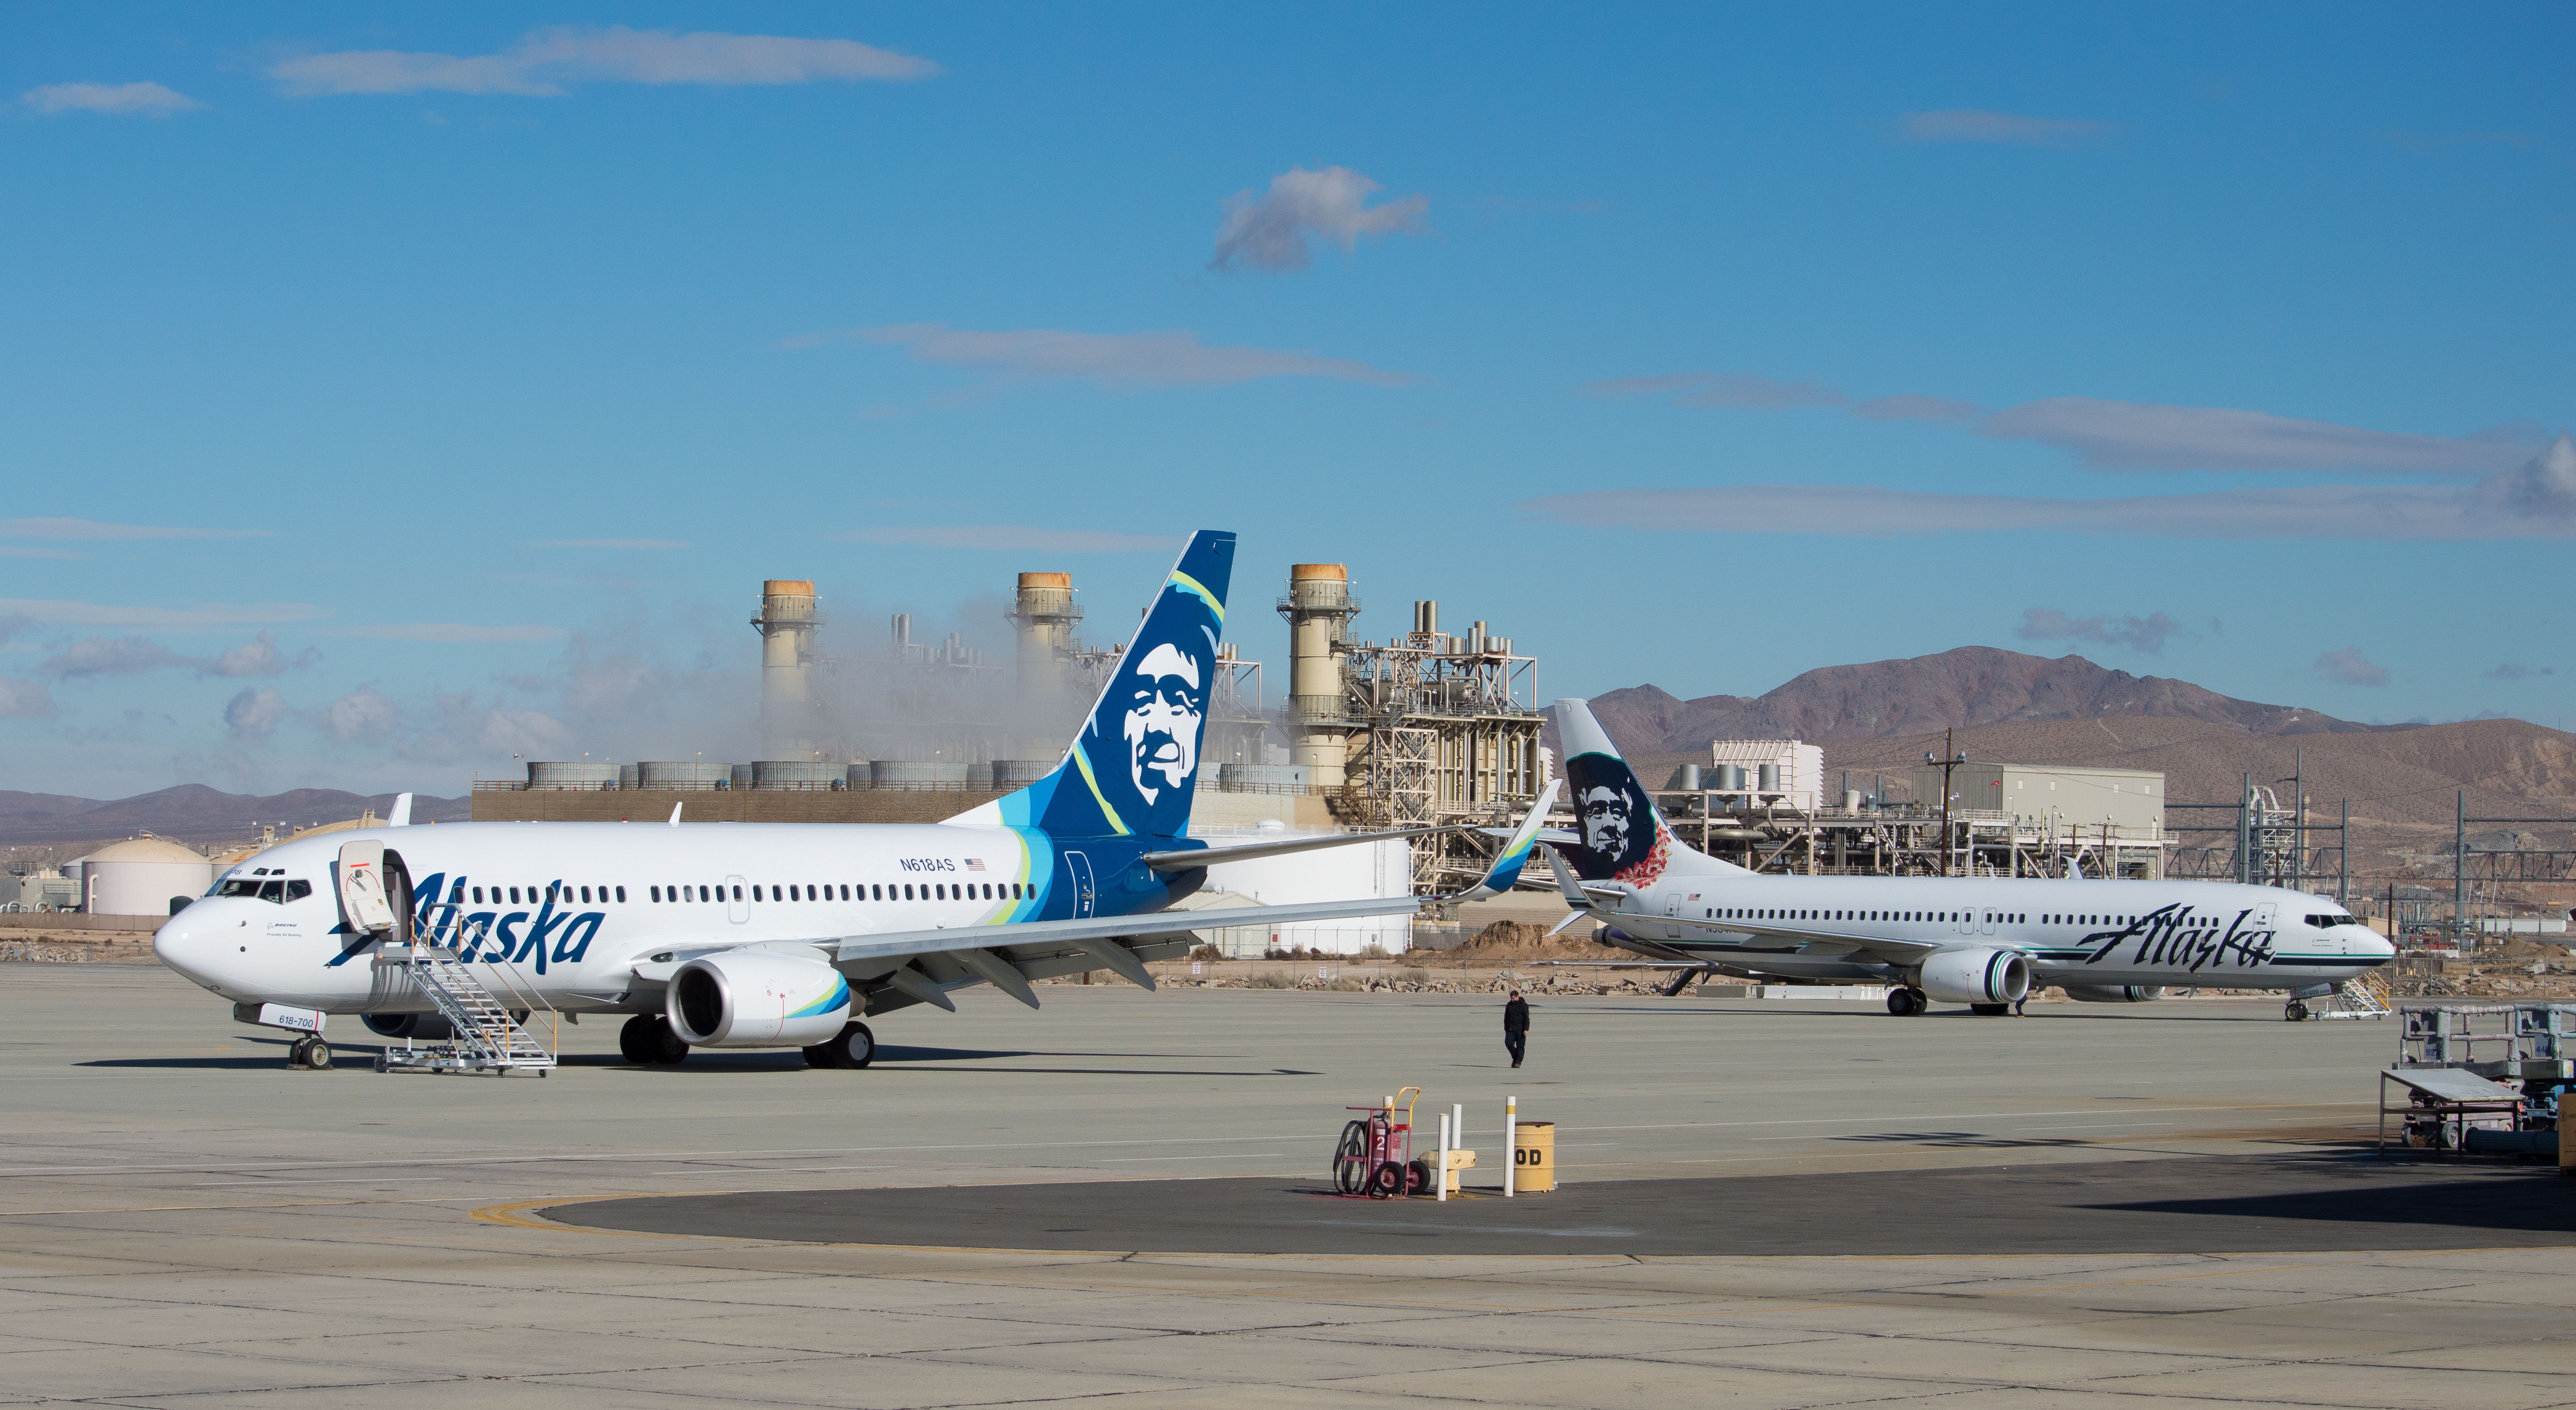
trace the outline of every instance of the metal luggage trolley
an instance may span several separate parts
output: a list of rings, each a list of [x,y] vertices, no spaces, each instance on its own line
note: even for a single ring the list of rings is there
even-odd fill
[[[1407,1086],[1378,1106],[1354,1106],[1345,1109],[1366,1114],[1347,1121],[1333,1156],[1334,1191],[1341,1196],[1380,1199],[1428,1192],[1432,1176],[1427,1163],[1413,1159],[1410,1145],[1414,1111],[1421,1089]]]

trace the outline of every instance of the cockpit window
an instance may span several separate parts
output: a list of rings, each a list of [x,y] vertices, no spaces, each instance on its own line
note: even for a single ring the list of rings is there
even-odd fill
[[[2322,929],[2345,925],[2357,924],[2356,919],[2348,914],[2310,914],[2305,917],[2305,922],[2310,926]]]
[[[218,897],[263,900],[279,904],[304,899],[312,893],[311,883],[303,880],[284,880],[274,877],[254,877],[228,879],[221,882],[211,894]]]

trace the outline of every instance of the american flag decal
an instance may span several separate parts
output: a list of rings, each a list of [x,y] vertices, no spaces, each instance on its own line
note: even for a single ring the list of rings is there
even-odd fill
[[[966,863],[966,869],[971,872],[982,872],[986,870],[985,862],[979,858],[967,858]]]

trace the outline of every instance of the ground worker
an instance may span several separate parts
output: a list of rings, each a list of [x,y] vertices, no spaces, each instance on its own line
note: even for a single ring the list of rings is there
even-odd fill
[[[1509,992],[1503,1020],[1505,1043],[1513,1068],[1519,1068],[1524,1058],[1530,1024],[1529,1007],[1516,988]]]

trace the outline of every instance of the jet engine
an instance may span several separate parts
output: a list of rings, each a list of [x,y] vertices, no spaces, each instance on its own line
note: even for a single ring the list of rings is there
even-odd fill
[[[852,990],[840,972],[816,956],[759,951],[731,951],[695,959],[679,967],[668,985],[668,1018],[673,1032],[688,1045],[715,1047],[803,1047],[825,1043],[838,1035],[851,1018]]]
[[[1949,1003],[1982,1004],[2012,1004],[2024,998],[2031,988],[2031,971],[2025,956],[2015,951],[1983,948],[1939,951],[1923,961],[1918,985],[1930,998]]]
[[[362,1023],[370,1032],[389,1039],[404,1039],[428,1041],[443,1041],[452,1037],[452,1028],[446,1018],[436,1013],[371,1013],[362,1016]]]
[[[2120,986],[2066,985],[2063,990],[2071,1001],[2093,1003],[2137,1003],[2159,1000],[2165,997],[2166,989],[2160,986]]]

